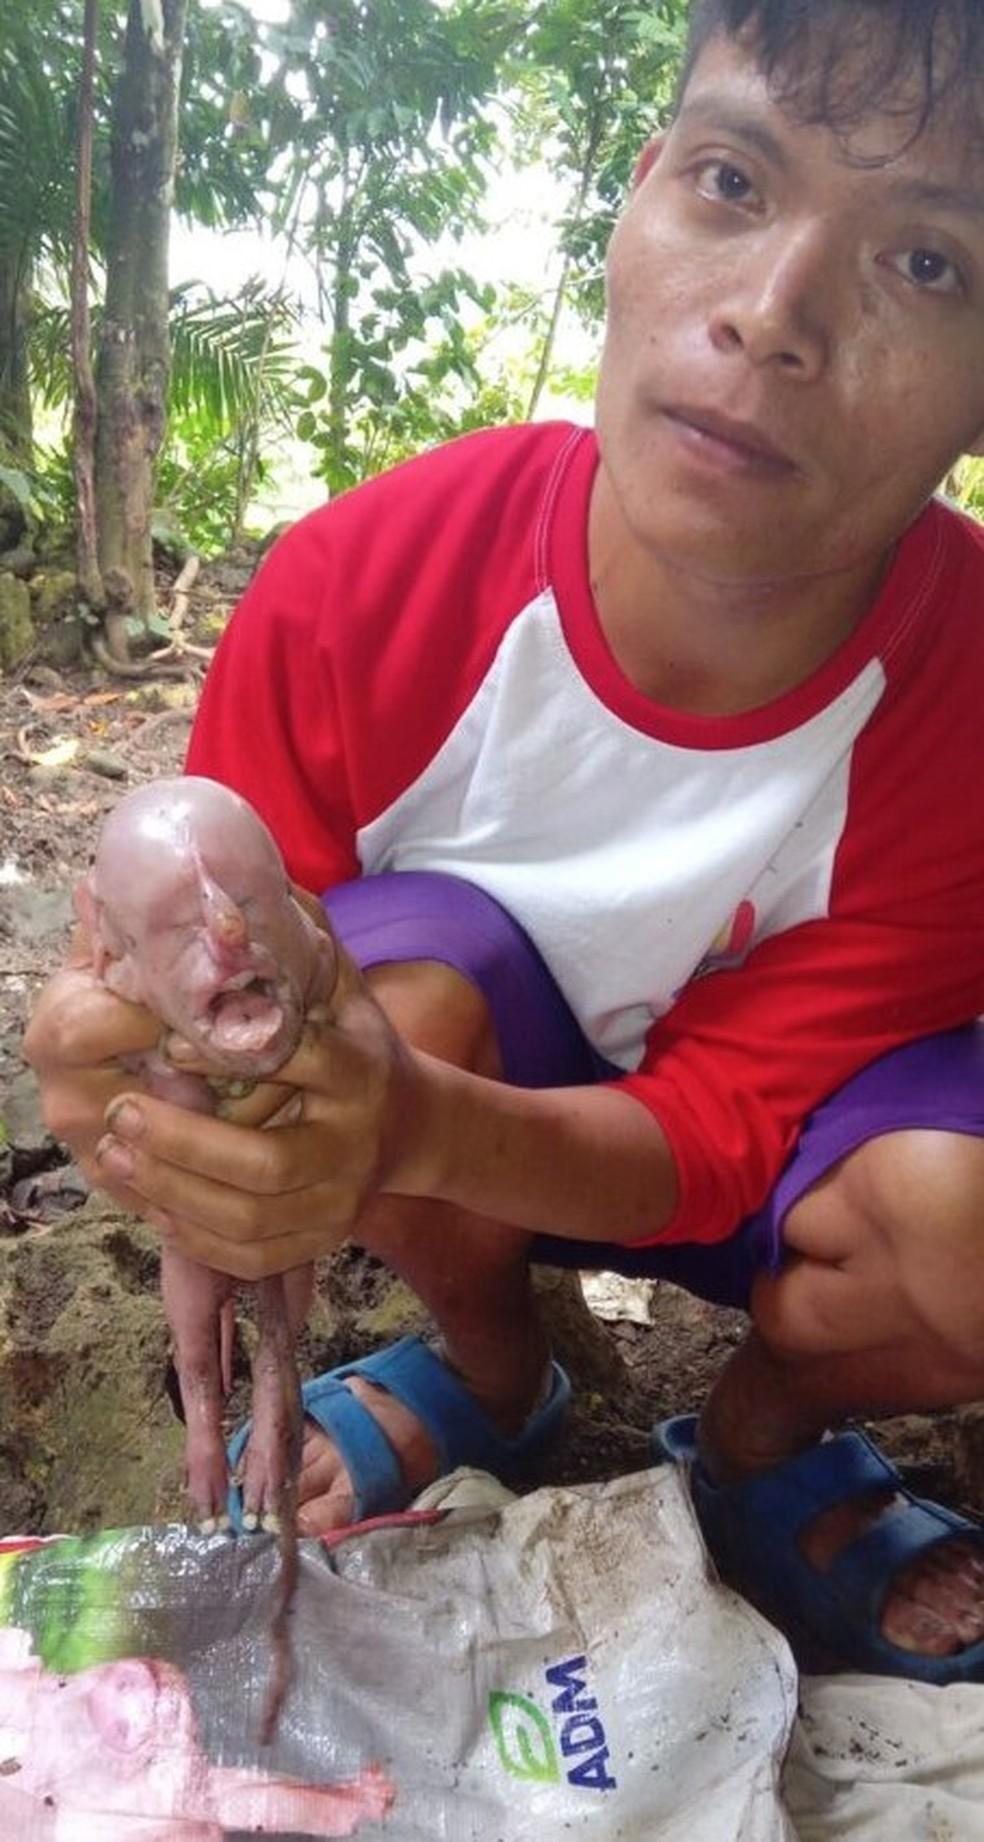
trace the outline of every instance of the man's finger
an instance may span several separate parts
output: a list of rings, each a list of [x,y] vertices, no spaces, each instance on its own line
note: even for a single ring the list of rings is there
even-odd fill
[[[103,1194],[129,1213],[146,1218],[147,1205],[144,1198],[125,1184],[107,1181],[108,1173],[101,1168],[93,1156],[80,1158],[77,1163],[91,1190]]]
[[[320,900],[309,891],[292,881],[290,887],[293,898],[319,928],[334,939],[334,933],[325,910]]]
[[[197,1224],[182,1223],[171,1226],[166,1236],[166,1244],[174,1247],[189,1259],[246,1283],[252,1283],[278,1273],[287,1273],[298,1266],[310,1263],[341,1245],[346,1237],[345,1232],[322,1227],[279,1235],[257,1242],[232,1242]]]
[[[325,1122],[286,1125],[269,1131],[251,1131],[212,1116],[191,1114],[168,1103],[130,1092],[111,1103],[106,1116],[107,1133],[98,1146],[98,1158],[115,1180],[127,1182],[154,1205],[210,1223],[219,1231],[224,1218],[232,1235],[253,1229],[259,1217],[270,1217],[273,1209],[297,1206],[290,1200],[325,1184],[331,1155]],[[200,1183],[199,1207],[186,1211],[182,1203],[183,1194],[196,1195]]]
[[[109,993],[90,970],[83,968],[64,968],[51,979],[24,1036],[25,1057],[40,1073],[48,1069],[85,1068],[157,1047],[161,1025],[151,1012]]]
[[[132,1090],[133,1076],[118,1068],[109,1067],[104,1069],[93,1069],[48,1085],[43,1094],[43,1118],[50,1132],[78,1152],[92,1149],[102,1133],[102,1123],[106,1110],[124,1093]]]

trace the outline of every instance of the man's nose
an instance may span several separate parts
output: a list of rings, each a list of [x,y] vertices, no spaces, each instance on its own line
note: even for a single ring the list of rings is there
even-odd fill
[[[822,372],[829,358],[833,333],[835,256],[824,226],[813,223],[794,232],[777,226],[764,229],[756,249],[745,245],[737,256],[732,287],[724,291],[713,313],[710,331],[713,344],[722,351],[741,351],[754,366],[771,366],[802,381],[814,381]]]

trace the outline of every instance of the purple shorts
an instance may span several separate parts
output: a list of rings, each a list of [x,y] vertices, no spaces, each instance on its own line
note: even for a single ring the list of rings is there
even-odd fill
[[[760,1270],[777,1271],[783,1258],[783,1223],[791,1207],[829,1170],[866,1140],[903,1129],[926,1128],[984,1137],[984,1023],[920,1040],[878,1059],[824,1101],[806,1120],[797,1146],[763,1207],[724,1241],[710,1245],[636,1246],[538,1236],[532,1258],[545,1264],[667,1279],[715,1303],[747,1307],[752,1281]],[[361,967],[404,961],[439,961],[456,969],[480,989],[495,1021],[504,1079],[513,1085],[535,1087],[586,1085],[621,1073],[591,1048],[540,954],[524,931],[495,900],[471,883],[434,873],[404,872],[369,877],[331,889],[322,900],[341,939]]]

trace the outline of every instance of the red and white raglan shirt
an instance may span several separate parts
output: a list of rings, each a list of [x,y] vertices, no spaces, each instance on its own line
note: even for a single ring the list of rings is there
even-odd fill
[[[968,1022],[984,1010],[984,531],[933,501],[904,538],[878,601],[848,641],[805,684],[765,707],[729,718],[681,715],[646,698],[622,675],[601,631],[587,575],[587,507],[598,454],[592,432],[554,423],[472,435],[402,466],[306,517],[276,544],[236,612],[209,675],[187,765],[241,790],[271,825],[294,879],[314,892],[359,875],[406,870],[446,871],[483,887],[530,934],[594,1046],[625,1073],[617,1083],[657,1116],[676,1158],[680,1202],[662,1241],[720,1240],[763,1202],[813,1106],[863,1066],[903,1042]]]

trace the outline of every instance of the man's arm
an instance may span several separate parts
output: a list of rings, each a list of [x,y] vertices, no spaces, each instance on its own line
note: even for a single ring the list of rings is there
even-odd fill
[[[260,1131],[223,1118],[201,1116],[134,1092],[126,1109],[116,1097],[107,1112],[108,1131],[97,1150],[97,1168],[106,1187],[140,1197],[139,1208],[190,1257],[248,1280],[285,1269],[329,1251],[351,1232],[367,1204],[379,1193],[453,1197],[465,1207],[499,1220],[577,1238],[634,1238],[655,1233],[674,1210],[675,1184],[671,1154],[656,1121],[637,1101],[607,1086],[530,1091],[467,1075],[408,1047],[394,1031],[353,962],[341,951],[339,980],[327,1015],[310,1017],[300,1048],[277,1076],[297,1096],[285,1122]]]
[[[948,949],[920,928],[833,922],[806,925],[762,944],[743,967],[696,982],[653,1032],[643,1072],[597,1087],[526,1091],[458,1071],[406,1047],[391,1028],[354,963],[345,954],[329,1016],[313,1021],[280,1078],[301,1093],[296,1120],[265,1132],[250,1132],[221,1120],[197,1119],[156,1102],[140,1101],[142,1123],[133,1136],[115,1113],[99,1157],[115,1183],[126,1182],[152,1210],[182,1219],[180,1245],[193,1257],[247,1278],[289,1267],[337,1245],[377,1193],[433,1196],[502,1222],[573,1239],[712,1241],[728,1234],[765,1198],[812,1107],[860,1068],[899,1043],[966,1021],[984,1006],[984,970],[977,950],[951,932]]]
[[[658,1120],[638,1100],[613,1085],[530,1090],[497,1083],[418,1054],[417,1129],[410,1134],[398,1164],[383,1186],[385,1192],[430,1197],[453,1203],[493,1220],[575,1240],[610,1240],[627,1243],[660,1237],[677,1208],[677,1177],[672,1151]]]

